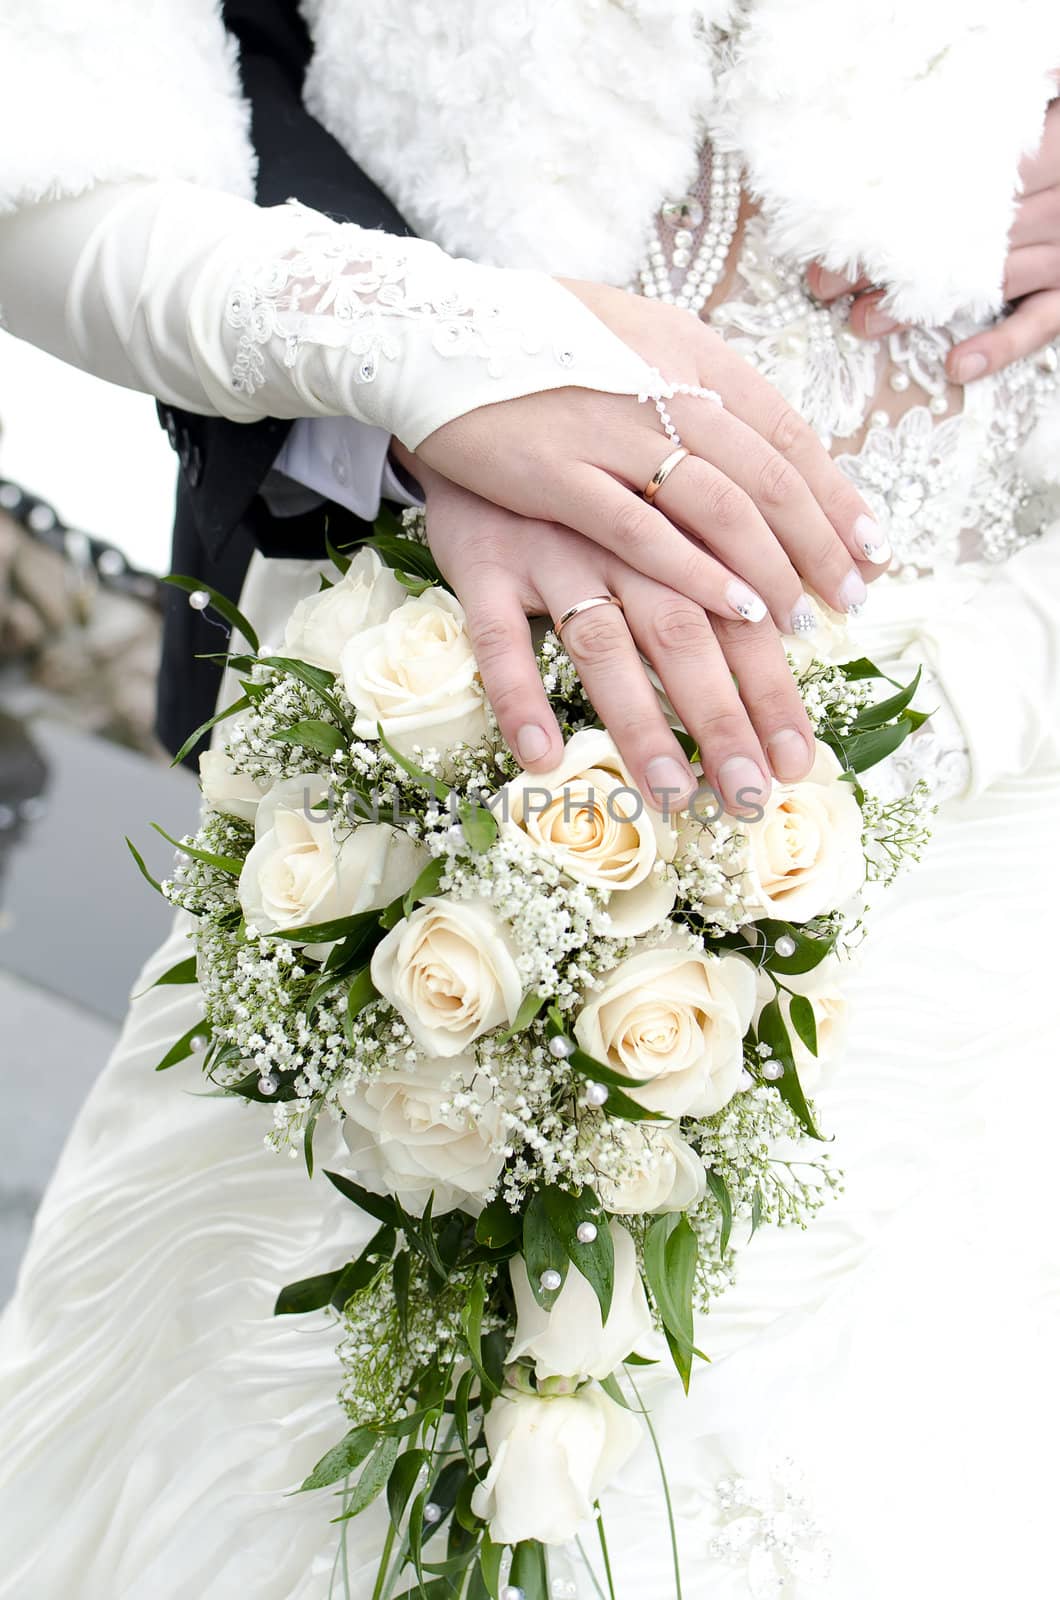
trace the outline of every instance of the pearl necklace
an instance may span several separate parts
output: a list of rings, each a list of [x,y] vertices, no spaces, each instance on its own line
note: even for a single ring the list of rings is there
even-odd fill
[[[657,217],[645,261],[639,271],[634,286],[635,292],[699,314],[722,276],[737,229],[741,190],[739,158],[718,150],[710,150],[708,175],[703,186],[708,192],[707,207],[692,194],[664,202]],[[703,229],[698,247],[693,250],[696,233]]]

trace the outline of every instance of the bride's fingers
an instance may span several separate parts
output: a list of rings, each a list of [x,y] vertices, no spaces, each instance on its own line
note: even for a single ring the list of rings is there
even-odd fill
[[[562,485],[554,514],[635,569],[680,592],[711,613],[755,626],[768,614],[765,602],[758,594],[697,543],[686,538],[666,516],[604,470],[585,463],[569,475]],[[654,460],[645,477],[645,483],[659,463]]]
[[[797,781],[806,775],[813,763],[815,752],[814,733],[788,664],[782,639],[773,628],[760,629],[746,635],[719,621],[713,629],[774,775],[782,782]]]
[[[1014,301],[1034,292],[1060,287],[1060,240],[1047,243],[1038,243],[1011,250],[1006,260],[1003,291],[1007,301]]]
[[[658,697],[648,678],[620,606],[603,604],[573,616],[562,629],[562,642],[577,670],[585,690],[611,735],[641,792],[656,809],[666,812],[678,809],[696,790],[698,780],[666,721]],[[602,562],[598,559],[552,562],[540,581],[541,594],[554,620],[580,601],[609,592],[601,576]],[[694,606],[707,632],[709,628],[703,612]]]
[[[703,353],[704,383],[710,383],[725,395],[726,412],[747,425],[774,452],[790,464],[855,561],[874,563],[879,574],[890,557],[886,537],[866,502],[832,458],[810,425],[780,396],[775,388],[725,346],[721,338],[704,330],[708,341]],[[708,445],[712,432],[725,436],[709,419],[695,421],[692,405],[707,406],[709,402],[685,401],[678,416],[677,402],[670,408],[683,435],[693,429],[703,440],[705,454],[737,481],[738,463],[718,460],[718,451]],[[862,603],[866,595],[853,566],[841,599],[848,605]],[[761,486],[766,495],[777,496],[778,467],[771,465]],[[814,573],[801,569],[803,577],[823,594]],[[780,490],[789,491],[796,486],[779,474]],[[767,519],[773,526],[773,517],[767,509]],[[760,496],[752,489],[757,504]]]
[[[956,383],[970,383],[1040,350],[1060,334],[1060,289],[1029,295],[1014,311],[985,333],[976,335],[953,348],[946,359],[948,374]]]
[[[901,327],[901,323],[881,307],[885,292],[881,290],[859,296],[851,308],[848,320],[848,325],[851,331],[865,339],[874,339],[881,338]]]
[[[505,739],[525,769],[547,770],[560,760],[563,738],[541,682],[518,581],[501,564],[483,561],[464,565],[453,576],[453,586],[465,612],[469,633],[484,686]]]
[[[806,282],[815,298],[822,302],[827,303],[848,294],[854,293],[868,286],[868,281],[865,277],[854,278],[828,270],[818,262],[813,262],[806,270]]]
[[[847,611],[863,603],[867,592],[857,561],[865,562],[870,548],[879,563],[890,555],[880,533],[871,534],[848,518],[847,525],[858,542],[856,556],[838,532],[795,465],[742,420],[723,411],[704,416],[703,402],[688,401],[679,409],[674,403],[673,414],[686,444],[707,459],[755,507],[768,543],[784,553],[792,569],[836,610]],[[746,536],[734,545],[730,539],[720,544],[711,532],[709,515],[701,515],[688,525],[737,570],[756,582],[757,568],[751,564],[754,546]],[[804,596],[789,599],[788,608],[772,605],[774,617],[782,631],[798,631],[794,616],[813,612]],[[684,462],[663,487],[671,493],[663,508],[667,510],[685,493]],[[772,602],[773,590],[765,594]]]
[[[715,636],[715,625],[692,602],[637,573],[620,574],[617,583],[633,638],[655,669],[683,725],[698,743],[704,775],[730,812],[739,815],[741,810],[760,803],[771,787],[764,754]]]
[[[705,459],[691,453],[675,467],[655,496],[654,506],[708,547],[732,571],[739,571],[766,603],[779,625],[787,631],[799,632],[798,615],[814,616],[797,573],[784,548],[749,495],[732,478]],[[635,468],[638,481],[643,482],[659,466],[666,440],[646,442],[643,457]],[[836,548],[836,557],[847,569],[850,564],[827,523],[824,529]]]

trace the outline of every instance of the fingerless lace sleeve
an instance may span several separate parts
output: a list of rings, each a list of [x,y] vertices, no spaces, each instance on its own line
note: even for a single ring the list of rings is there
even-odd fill
[[[262,209],[233,196],[182,183],[121,185],[0,218],[0,294],[11,330],[90,371],[195,411],[247,422],[261,418],[342,415],[385,428],[412,449],[443,423],[485,404],[568,385],[633,395],[652,389],[652,371],[554,279],[538,272],[497,269],[448,256],[434,245],[337,222],[297,204]]]

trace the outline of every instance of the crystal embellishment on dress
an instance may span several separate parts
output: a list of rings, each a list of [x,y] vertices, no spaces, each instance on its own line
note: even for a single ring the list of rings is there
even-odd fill
[[[815,1600],[830,1578],[832,1559],[822,1529],[810,1511],[803,1480],[793,1461],[783,1460],[772,1471],[754,1480],[734,1475],[719,1481],[714,1488],[722,1526],[709,1543],[708,1554],[714,1559],[746,1570],[748,1595],[755,1600]]]
[[[740,165],[736,158],[716,150],[709,155],[709,167],[702,184],[709,200],[706,206],[692,195],[663,202],[649,244],[646,258],[633,288],[646,297],[658,299],[698,314],[708,301],[723,273],[736,232],[741,194]],[[695,235],[702,229],[699,245],[695,247]]]

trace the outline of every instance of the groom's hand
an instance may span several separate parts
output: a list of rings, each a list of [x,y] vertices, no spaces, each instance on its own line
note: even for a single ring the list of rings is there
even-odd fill
[[[583,599],[611,594],[623,606],[600,606],[574,617],[563,630],[563,642],[591,699],[645,797],[659,809],[676,809],[694,793],[699,782],[668,723],[659,694],[648,678],[644,658],[653,666],[681,722],[699,745],[704,776],[732,811],[754,805],[770,790],[771,774],[788,781],[803,777],[813,762],[812,730],[789,671],[781,641],[771,622],[718,621],[686,597],[633,569],[587,539],[551,523],[528,520],[492,505],[429,470],[417,469],[426,494],[428,537],[438,564],[463,604],[484,684],[507,742],[526,768],[545,772],[559,761],[563,740],[537,670],[527,616],[557,617]]]
[[[652,505],[641,494],[673,447],[652,404],[573,387],[485,405],[438,428],[418,447],[417,458],[492,502],[529,517],[571,526],[629,565],[728,621],[737,615],[730,580],[735,573],[757,592],[783,631],[809,629],[813,616],[802,579],[838,611],[856,610],[866,599],[865,577],[877,576],[890,557],[886,539],[853,484],[836,466],[810,427],[754,369],[697,319],[685,311],[600,285],[567,285],[613,332],[672,383],[704,386],[720,393],[724,408],[704,398],[677,396],[667,406],[689,456],[670,473]]]

